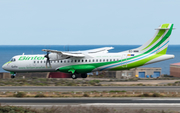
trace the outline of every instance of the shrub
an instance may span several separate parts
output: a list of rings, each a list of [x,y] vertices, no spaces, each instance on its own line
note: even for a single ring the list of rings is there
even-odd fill
[[[19,92],[16,94],[13,95],[16,97],[25,97],[27,95],[23,92]]]
[[[35,97],[45,97],[45,95],[43,94],[36,94]]]
[[[121,92],[127,92],[123,90],[124,91],[112,90],[108,92],[113,93],[115,93],[118,92],[116,93]]]
[[[151,96],[156,97],[162,97],[162,95],[158,93],[155,93]]]
[[[91,80],[90,79],[89,84],[94,85],[100,82],[99,80]]]
[[[89,97],[89,95],[87,94],[83,94],[84,97]]]
[[[150,97],[153,96],[147,93],[143,94],[138,96],[141,97]]]
[[[144,86],[143,85],[142,83],[140,83],[136,85],[140,86]]]
[[[0,106],[0,113],[40,113],[36,110],[32,110],[34,109],[23,107],[15,106],[11,106],[5,105],[7,106]]]

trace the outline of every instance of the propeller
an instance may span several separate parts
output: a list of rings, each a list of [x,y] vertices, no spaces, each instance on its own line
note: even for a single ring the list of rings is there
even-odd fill
[[[51,66],[51,64],[49,58],[49,51],[47,51],[47,54],[43,57],[47,58],[46,63],[46,69],[47,67],[47,63],[49,63],[50,68]]]

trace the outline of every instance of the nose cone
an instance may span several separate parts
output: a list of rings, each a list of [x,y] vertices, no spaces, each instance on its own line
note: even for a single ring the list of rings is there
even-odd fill
[[[10,68],[9,69],[11,61],[10,61],[6,63],[1,67],[5,70],[8,71]]]
[[[2,67],[5,71],[6,69],[6,65],[5,63]]]

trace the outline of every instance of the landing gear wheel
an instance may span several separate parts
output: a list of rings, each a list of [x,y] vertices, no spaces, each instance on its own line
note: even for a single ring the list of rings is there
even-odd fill
[[[83,78],[87,78],[87,74],[85,73],[86,74],[81,74],[82,79]]]
[[[11,78],[15,78],[15,76],[13,75],[11,75]]]
[[[72,79],[76,79],[77,77],[77,75],[73,74],[72,73],[72,77],[71,75]]]

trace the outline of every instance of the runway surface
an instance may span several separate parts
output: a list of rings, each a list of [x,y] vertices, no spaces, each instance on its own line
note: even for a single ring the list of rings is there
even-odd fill
[[[69,103],[73,104],[86,103],[179,103],[180,105],[180,99],[178,98],[172,99],[174,98],[170,99],[166,99],[160,98],[159,99],[155,98],[148,99],[144,98],[145,99],[138,98],[140,99],[136,98],[132,99],[124,98],[126,99],[120,98],[0,98],[0,103],[54,103],[58,104],[67,103],[65,104]]]
[[[170,109],[175,110],[180,110],[180,99],[178,98],[0,98],[0,101],[1,105],[8,105],[21,106],[37,108],[49,107],[56,106],[68,106],[70,105],[75,107],[78,106],[82,106],[87,107],[91,106],[100,107],[106,107],[118,109],[122,109],[126,108],[137,109],[143,108],[144,109],[151,109],[166,110]]]
[[[180,91],[180,86],[89,86],[91,87],[87,86],[79,86],[81,87],[75,86],[1,86],[0,89],[0,91],[104,91],[117,90],[134,91],[139,91],[137,90],[144,91]]]

